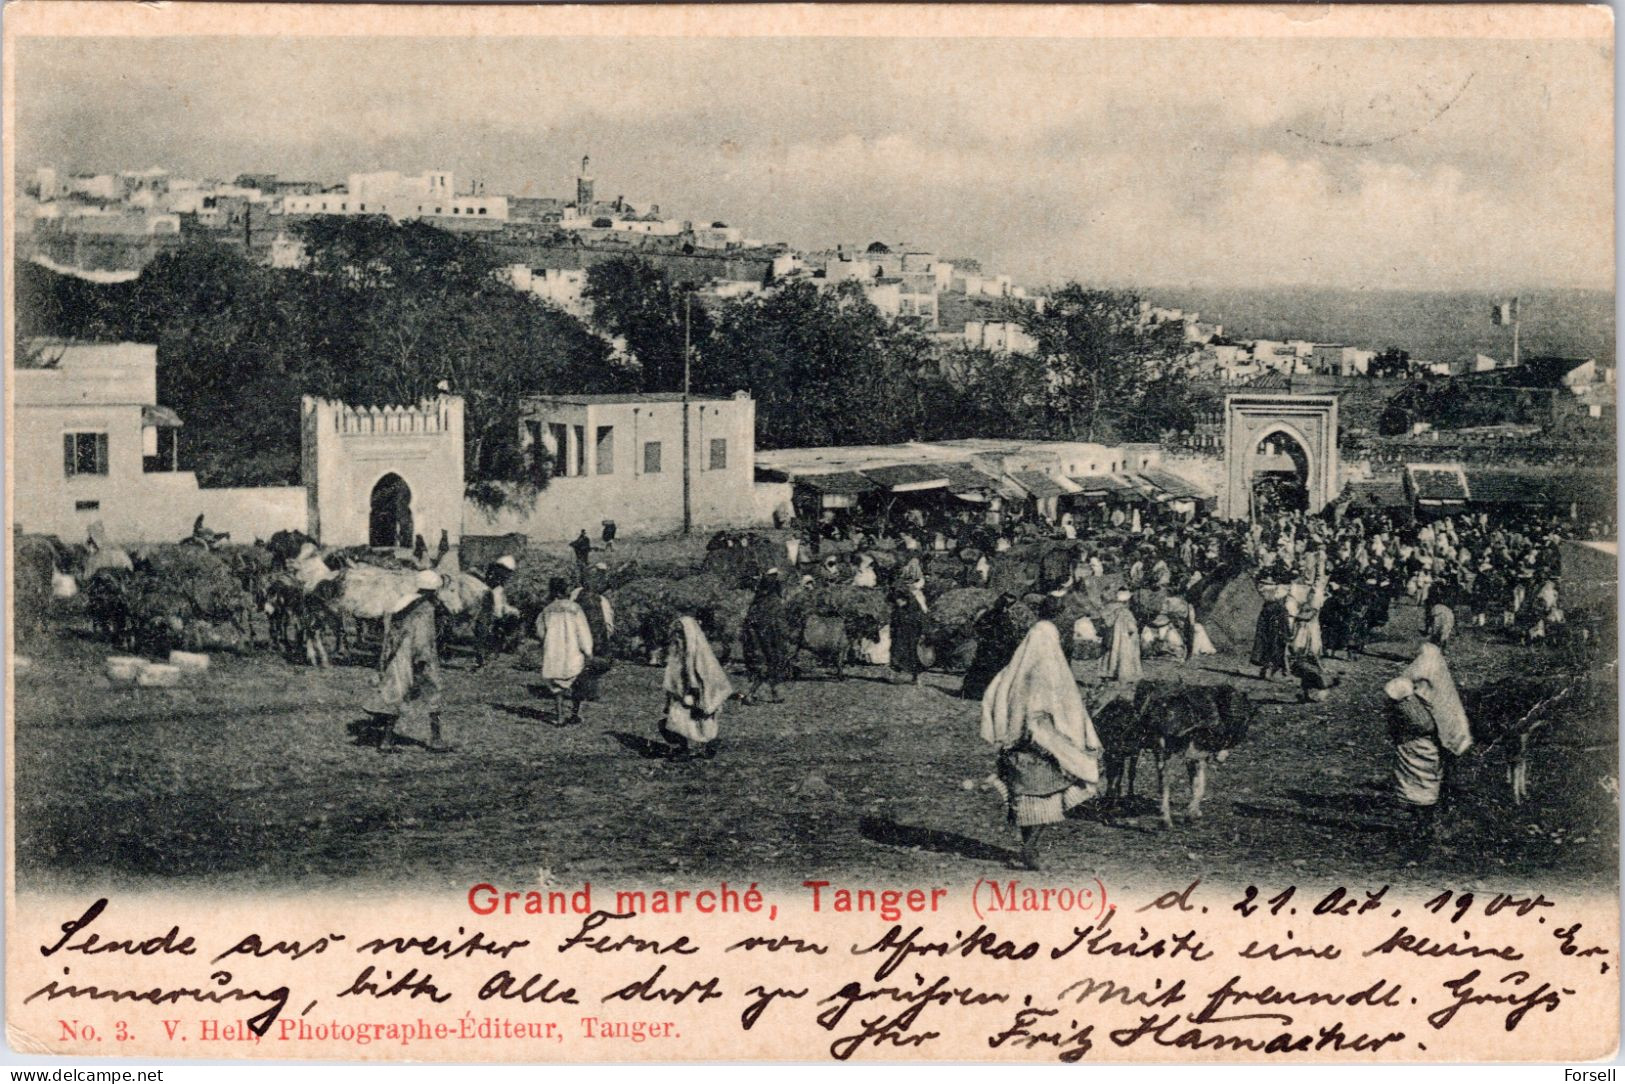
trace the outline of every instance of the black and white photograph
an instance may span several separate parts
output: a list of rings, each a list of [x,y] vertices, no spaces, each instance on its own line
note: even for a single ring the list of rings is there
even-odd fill
[[[141,894],[468,898],[582,885],[759,887],[1095,884],[1126,897],[1215,884],[1382,886],[1393,893],[1614,898],[1619,847],[1613,46],[1575,7],[1576,31],[1441,33],[1043,33],[1044,9],[1010,9],[1022,33],[467,33],[452,14],[426,32],[166,33],[154,14],[129,33],[29,33],[9,37],[7,470],[10,869],[14,891],[83,900]],[[1410,1041],[1367,1057],[1429,1058]]]

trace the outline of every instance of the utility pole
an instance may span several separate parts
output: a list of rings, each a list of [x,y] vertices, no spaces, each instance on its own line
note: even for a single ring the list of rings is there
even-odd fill
[[[1520,355],[1519,351],[1520,339],[1521,304],[1519,298],[1515,297],[1512,302],[1513,332],[1513,358],[1512,362],[1514,370],[1520,366]]]
[[[682,402],[682,531],[684,536],[689,535],[692,529],[690,428],[689,405],[691,365],[691,319],[692,291],[685,291],[684,352]]]

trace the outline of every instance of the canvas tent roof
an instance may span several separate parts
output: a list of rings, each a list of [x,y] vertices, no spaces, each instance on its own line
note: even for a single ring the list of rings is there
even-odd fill
[[[1076,487],[1038,471],[1026,470],[1012,473],[1010,477],[1024,490],[1034,498],[1043,499],[1057,497],[1077,492]]]
[[[1402,480],[1375,480],[1350,482],[1349,488],[1353,503],[1356,507],[1376,505],[1380,507],[1397,508],[1407,507],[1410,503]]]
[[[1440,464],[1432,465],[1408,464],[1405,469],[1410,482],[1411,490],[1419,502],[1454,502],[1465,501],[1469,495],[1466,475],[1460,466],[1452,464]]]
[[[856,472],[831,472],[833,473],[800,476],[796,480],[797,484],[802,484],[823,493],[850,495],[874,491],[879,487],[865,476]]]
[[[1142,477],[1175,499],[1195,499],[1204,500],[1213,498],[1215,495],[1196,484],[1172,473],[1158,468],[1145,468],[1139,473]]]
[[[881,488],[896,492],[905,492],[949,487],[947,473],[936,466],[924,466],[916,464],[897,465],[864,469],[861,474]]]
[[[1539,505],[1577,503],[1614,504],[1616,482],[1612,473],[1604,471],[1571,471],[1558,474],[1549,472],[1472,470],[1467,472],[1471,499],[1475,502],[1490,504],[1518,504]]]
[[[965,463],[948,463],[934,466],[933,469],[938,470],[947,478],[949,490],[956,494],[978,492],[996,493],[1000,490],[997,480]]]
[[[1135,484],[1131,476],[1124,474],[1076,476],[1070,480],[1083,493],[1091,495],[1099,494],[1113,499],[1133,502],[1147,500],[1147,487]]]
[[[168,407],[148,404],[142,406],[142,427],[182,427],[182,420],[175,411]]]

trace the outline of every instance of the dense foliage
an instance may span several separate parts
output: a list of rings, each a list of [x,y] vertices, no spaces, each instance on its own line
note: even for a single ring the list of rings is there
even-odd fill
[[[552,391],[611,391],[633,387],[635,375],[613,364],[608,345],[579,321],[501,282],[486,250],[469,239],[420,224],[355,218],[312,220],[299,228],[309,259],[303,270],[275,270],[247,261],[239,248],[192,243],[154,260],[132,286],[96,292],[77,280],[32,271],[18,286],[23,333],[157,343],[159,401],[176,409],[186,423],[181,466],[196,470],[204,484],[271,484],[298,481],[300,396],[313,394],[363,406],[417,402],[444,387],[466,399],[466,452],[470,496],[488,503],[527,498],[546,482],[546,464],[520,451],[521,396]]]
[[[263,268],[231,246],[192,242],[153,261],[134,283],[101,287],[25,265],[19,285],[20,333],[157,343],[159,399],[186,420],[181,463],[210,485],[278,484],[298,480],[300,396],[313,394],[359,405],[410,404],[447,388],[467,400],[468,495],[487,504],[529,500],[546,481],[548,464],[521,447],[522,398],[550,392],[671,391],[682,387],[685,332],[692,345],[692,388],[698,393],[751,392],[757,403],[757,442],[762,448],[875,443],[982,436],[1036,439],[1155,439],[1163,430],[1191,429],[1197,407],[1178,361],[1185,349],[1177,331],[1146,324],[1136,295],[1066,285],[1022,321],[1038,347],[1030,356],[943,345],[877,311],[857,283],[794,282],[758,296],[706,304],[649,262],[626,256],[592,267],[584,293],[595,328],[508,285],[479,241],[419,223],[394,224],[379,218],[316,218],[297,227],[307,258],[299,270]],[[623,339],[632,364],[617,361],[609,337]]]

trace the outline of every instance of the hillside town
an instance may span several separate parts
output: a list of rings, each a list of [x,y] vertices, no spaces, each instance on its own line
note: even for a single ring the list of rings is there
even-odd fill
[[[24,180],[19,257],[51,272],[100,284],[132,282],[165,251],[202,243],[234,248],[270,269],[299,270],[311,264],[301,226],[314,220],[366,218],[423,223],[473,239],[491,253],[502,282],[594,327],[627,366],[640,365],[626,339],[595,319],[587,282],[593,266],[629,257],[687,290],[686,303],[719,310],[727,301],[762,297],[804,283],[825,292],[850,282],[885,321],[924,335],[932,363],[950,383],[962,376],[967,357],[1036,355],[1031,319],[1044,312],[1052,288],[1023,286],[971,259],[945,258],[920,246],[873,241],[804,252],[752,239],[740,227],[663,215],[659,205],[605,197],[584,156],[571,194],[549,199],[503,195],[448,172],[352,174],[339,185],[246,172],[229,181],[175,177],[162,168],[94,174],[39,168]],[[1139,495],[1187,504],[1196,494],[1213,498],[1224,445],[1223,396],[1238,391],[1333,395],[1340,403],[1341,480],[1350,496],[1397,506],[1430,499],[1414,488],[1406,464],[1456,464],[1498,501],[1559,499],[1540,471],[1562,462],[1590,468],[1614,437],[1615,372],[1611,359],[1519,357],[1513,341],[1507,357],[1429,362],[1390,345],[1227,339],[1221,324],[1138,297],[1132,319],[1171,346],[1155,365],[1178,376],[1198,402],[1187,427],[1157,432],[1153,451],[1088,444],[1086,456],[1027,443],[1021,470],[1046,478],[1036,489],[997,469],[987,491],[1043,507],[1053,518],[1082,494]],[[524,440],[548,448],[555,479],[542,515],[485,517],[484,527],[530,528],[537,539],[573,537],[578,527],[611,519],[633,530],[668,530],[679,523],[716,527],[768,522],[793,494],[804,503],[811,478],[872,468],[924,467],[943,458],[918,443],[825,455],[780,451],[756,459],[753,420],[746,415],[704,446],[706,491],[685,516],[670,499],[588,479],[614,477],[613,424],[565,422],[542,404],[525,413]],[[173,419],[173,406],[155,401],[156,352],[150,345],[92,346],[63,342],[41,388],[82,368],[124,385],[103,387],[110,403]],[[261,492],[234,504],[205,489],[175,507],[125,490],[130,507],[148,515],[170,507],[234,516],[256,535],[310,523],[279,509],[302,505],[300,494]],[[121,535],[143,539],[156,524],[126,525],[112,507],[69,510],[46,492],[23,491],[23,525],[73,534],[97,517]],[[169,426],[144,425],[140,455],[168,463],[150,482],[132,458],[127,477],[171,489],[182,476],[183,419]],[[1179,483],[1160,487],[1129,469],[1137,454],[1142,468],[1166,464]],[[621,460],[645,485],[655,480],[625,458],[657,456],[646,438]],[[451,515],[435,529],[480,533]],[[717,491],[716,470],[730,474],[732,492]],[[587,432],[597,433],[592,464],[584,451]],[[1510,323],[1517,314],[1498,305],[1491,317]],[[974,456],[949,449],[953,460],[969,468]],[[839,473],[817,466],[840,461]],[[167,522],[154,538],[175,533]]]
[[[1005,806],[1016,868],[1047,869],[1041,834],[1088,807],[1104,826],[1145,815],[1175,829],[1173,759],[1187,766],[1192,793],[1179,823],[1196,830],[1210,773],[1256,729],[1377,698],[1399,745],[1383,870],[1460,868],[1465,837],[1504,839],[1502,825],[1446,826],[1440,749],[1452,760],[1450,808],[1499,801],[1472,747],[1501,747],[1516,803],[1576,764],[1566,753],[1537,753],[1554,695],[1595,699],[1613,645],[1615,372],[1611,359],[1521,356],[1516,298],[1486,306],[1483,319],[1509,327],[1508,356],[1427,362],[1398,345],[1228,338],[1222,324],[1128,291],[1020,283],[973,260],[879,239],[805,251],[604,194],[584,157],[570,198],[504,196],[447,172],[353,174],[341,185],[243,173],[228,183],[143,172],[31,174],[19,245],[31,309],[14,355],[13,519],[26,635],[44,667],[96,665],[89,656],[55,662],[50,636],[72,627],[104,651],[107,690],[196,685],[223,653],[304,669],[377,669],[347,731],[362,748],[495,757],[490,728],[516,720],[572,734],[601,710],[622,719],[657,667],[665,713],[652,737],[610,732],[631,756],[663,763],[728,761],[732,720],[800,703],[854,669],[881,682],[854,695],[865,719],[922,695],[980,702],[996,771],[962,787]],[[1061,693],[1042,706],[1062,729],[1038,761],[1011,759],[1023,716],[1006,699],[1019,682]],[[514,671],[539,674],[535,706],[480,707]],[[1509,659],[1586,678],[1559,694],[1541,678],[1493,678]],[[1135,805],[1132,766],[1147,751],[1161,794]],[[810,767],[795,793],[815,802],[833,791],[827,774]],[[1561,816],[1592,826],[1594,810],[1568,796]],[[1469,665],[1478,682],[1458,695],[1452,665]],[[316,733],[336,720],[287,704]],[[23,841],[38,845],[51,830],[24,818]]]

